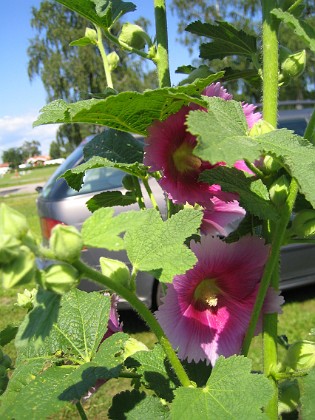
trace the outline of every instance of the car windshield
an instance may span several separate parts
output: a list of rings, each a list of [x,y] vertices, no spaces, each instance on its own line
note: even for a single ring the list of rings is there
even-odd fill
[[[307,121],[303,118],[298,118],[294,119],[280,120],[278,126],[280,128],[286,128],[290,130],[292,130],[297,134],[301,136],[303,136],[307,125]]]

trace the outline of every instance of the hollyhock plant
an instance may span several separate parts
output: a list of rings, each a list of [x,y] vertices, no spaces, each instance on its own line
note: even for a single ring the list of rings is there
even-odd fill
[[[207,235],[201,237],[201,243],[191,242],[191,247],[198,260],[197,264],[183,275],[175,276],[173,283],[169,285],[164,301],[157,311],[156,316],[166,333],[174,348],[178,348],[178,354],[181,359],[198,362],[203,360],[213,365],[220,355],[227,357],[240,352],[242,344],[251,316],[264,266],[268,256],[270,248],[258,237],[243,237],[240,241],[229,244],[225,243],[218,238]],[[262,312],[269,313],[280,312],[280,306],[283,302],[283,298],[276,293],[273,289],[269,288],[264,304]],[[261,319],[256,331],[261,332]]]

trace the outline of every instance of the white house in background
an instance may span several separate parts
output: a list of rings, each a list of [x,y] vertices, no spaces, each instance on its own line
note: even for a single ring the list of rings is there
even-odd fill
[[[10,171],[9,163],[0,163],[0,176],[1,176],[5,174]]]
[[[48,165],[54,165],[61,164],[66,160],[63,158],[56,158],[58,159],[53,159],[45,161],[45,163],[43,164]]]
[[[50,160],[51,159],[50,156],[44,155],[37,155],[39,156],[34,156],[27,159],[25,163],[28,165],[34,166],[45,165],[45,162]]]

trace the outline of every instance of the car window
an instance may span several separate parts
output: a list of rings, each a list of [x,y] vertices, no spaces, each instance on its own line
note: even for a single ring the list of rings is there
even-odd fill
[[[296,118],[298,119],[294,119],[280,120],[278,126],[280,128],[286,128],[290,130],[292,130],[297,134],[301,136],[303,136],[307,125],[307,121],[303,118]]]

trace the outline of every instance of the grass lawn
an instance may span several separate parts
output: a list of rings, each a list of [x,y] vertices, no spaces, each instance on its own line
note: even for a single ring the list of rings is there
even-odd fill
[[[46,167],[38,168],[31,170],[26,170],[22,172],[16,173],[8,173],[0,177],[0,188],[15,186],[26,184],[32,184],[38,182],[43,182],[47,181],[50,177],[56,170],[56,166],[48,166]]]
[[[285,334],[288,338],[290,344],[299,339],[306,339],[311,329],[315,327],[315,286],[311,286],[303,288],[297,289],[283,293],[286,301],[283,309],[283,313],[279,318],[279,326],[278,331],[279,335]],[[97,418],[107,419],[107,411],[111,403],[112,396],[119,391],[130,388],[130,380],[126,379],[114,379],[106,383],[95,396],[94,396],[84,405],[88,418],[99,419]],[[16,300],[16,290],[4,290],[0,288],[0,331],[8,324],[18,324],[25,314],[25,310],[17,307],[14,304]],[[35,203],[36,194],[5,197],[1,197],[0,200],[24,213],[29,220],[31,228],[38,237],[40,232]],[[152,347],[156,340],[154,334],[147,330],[144,324],[138,320],[131,311],[125,311],[121,314],[124,325],[124,330],[145,343],[148,347]],[[253,368],[256,370],[262,370],[261,336],[255,338],[250,350],[250,356],[253,360]],[[52,417],[55,419],[79,419],[76,409],[69,404],[69,407],[62,411],[60,415]],[[3,349],[12,357],[15,358],[15,349],[12,342]],[[284,350],[279,348],[280,361],[284,354]],[[24,290],[21,287],[19,291]]]

